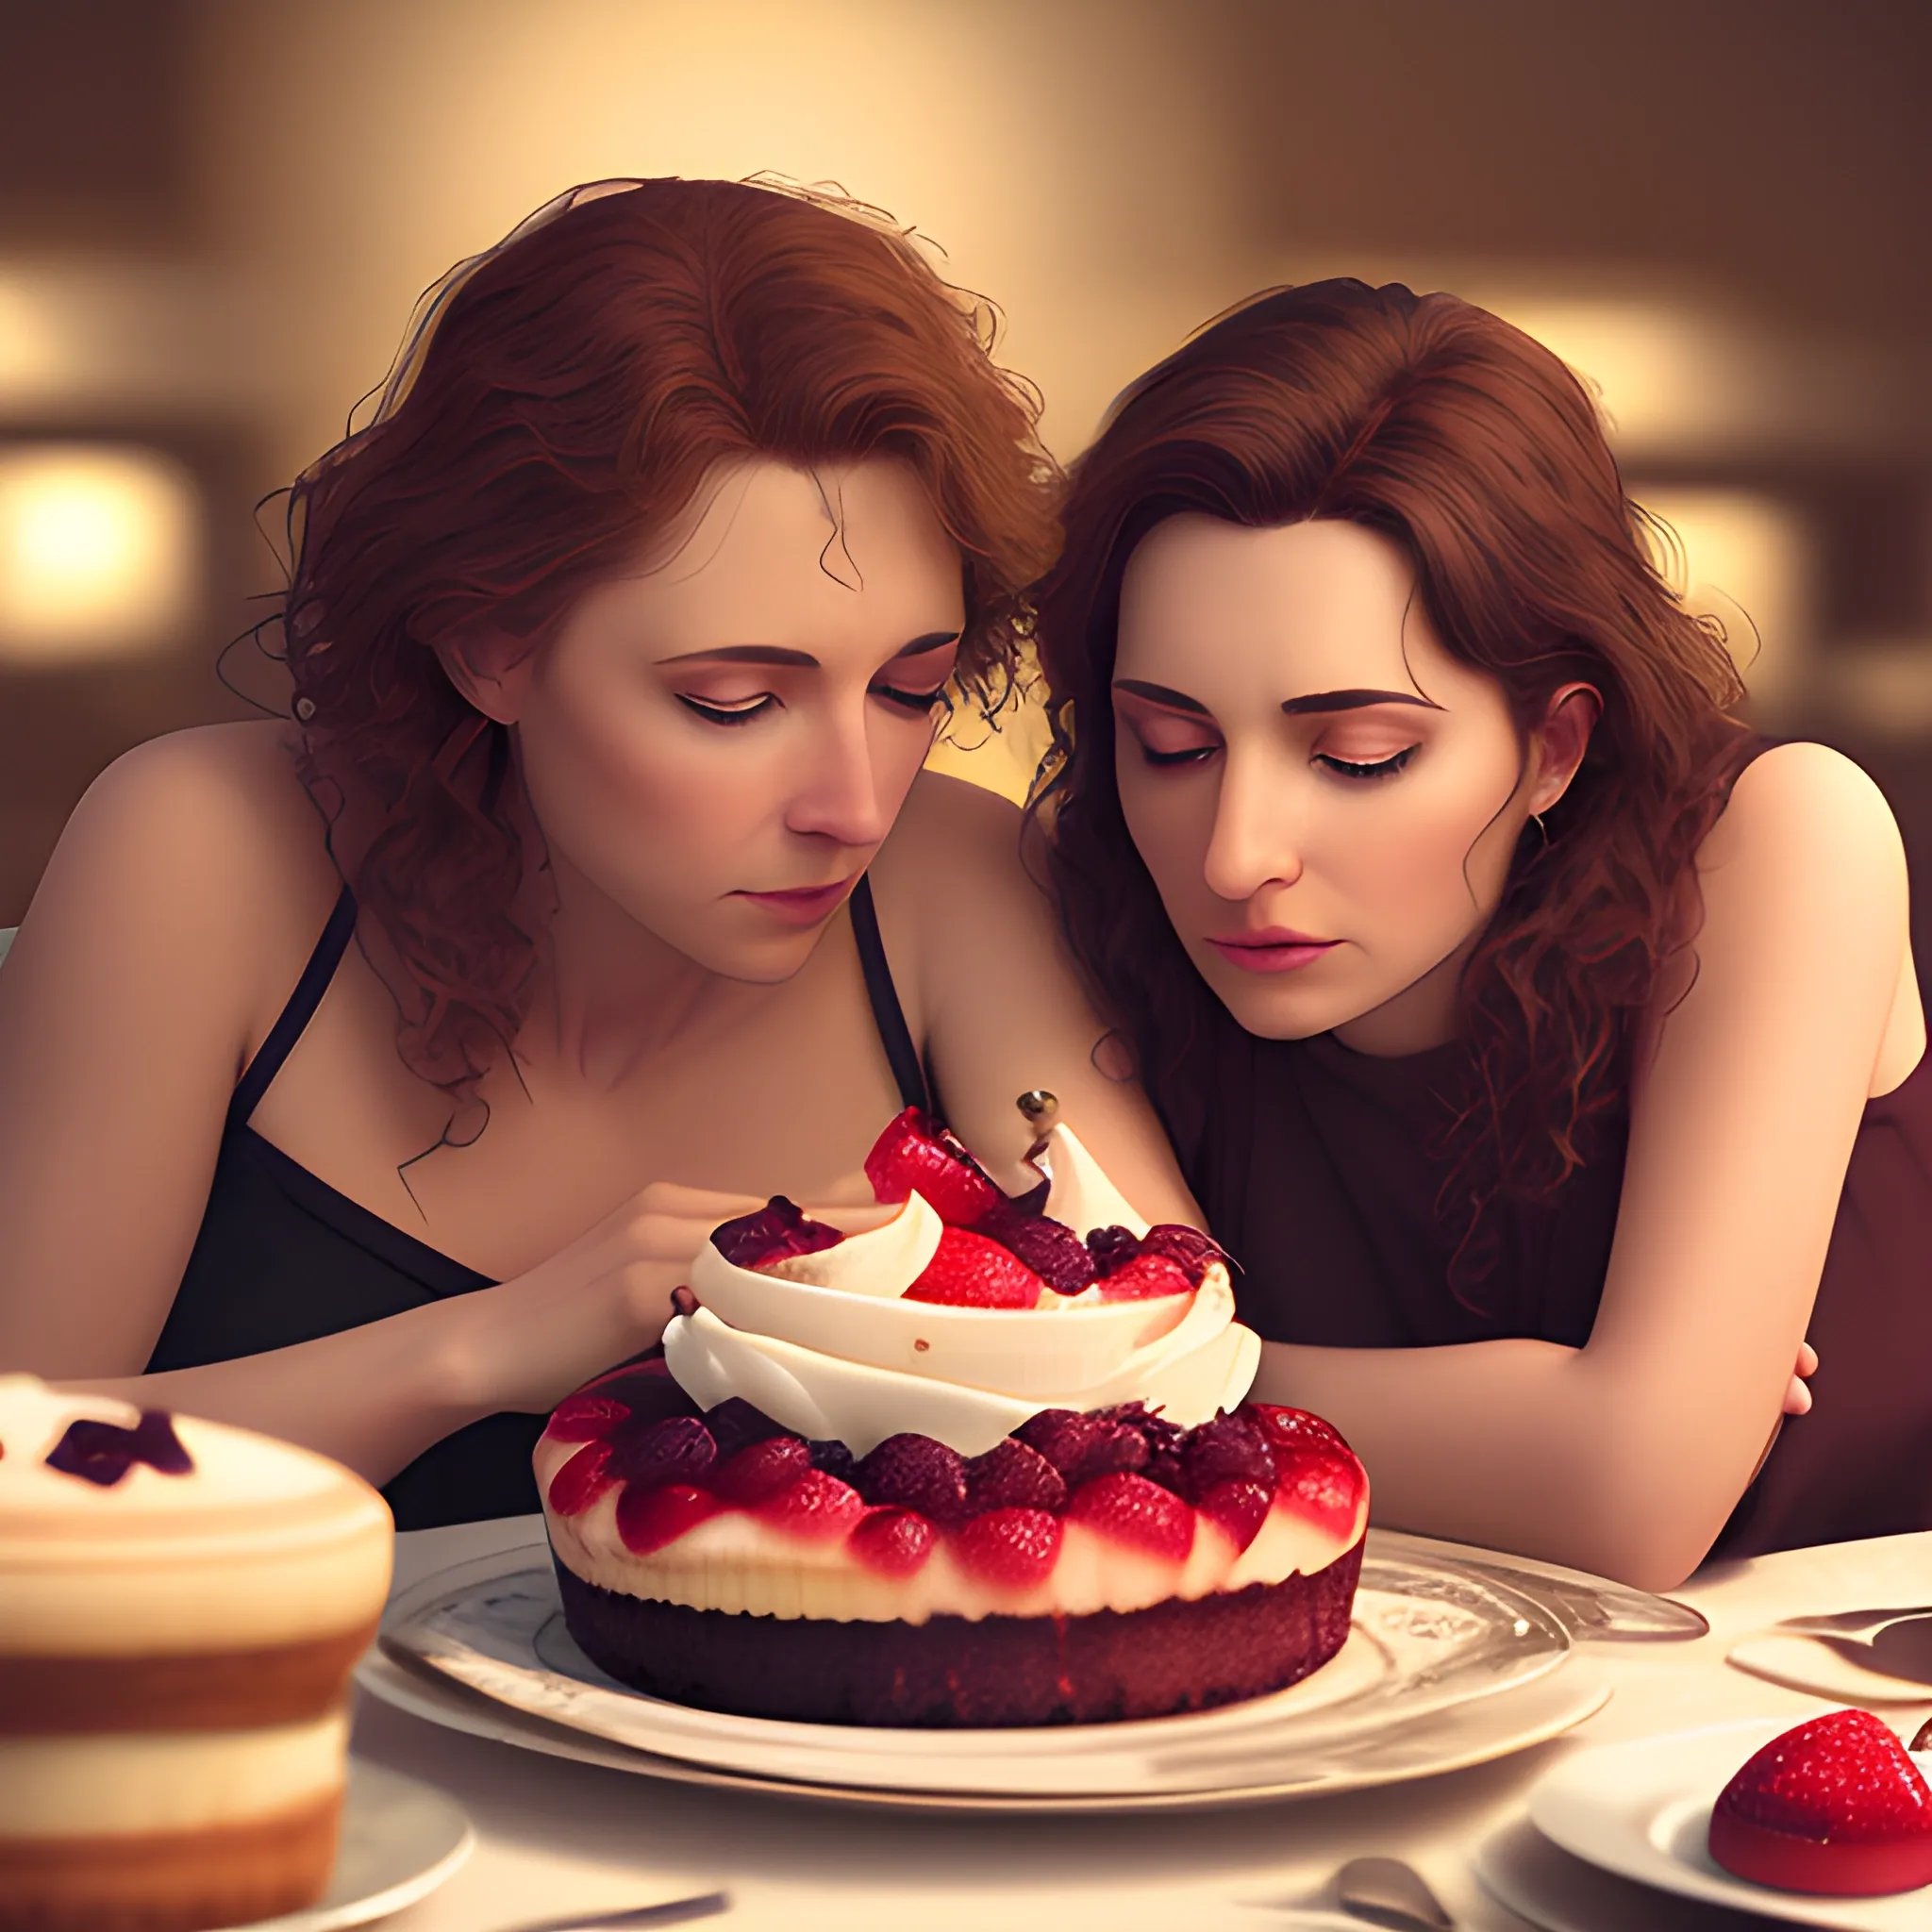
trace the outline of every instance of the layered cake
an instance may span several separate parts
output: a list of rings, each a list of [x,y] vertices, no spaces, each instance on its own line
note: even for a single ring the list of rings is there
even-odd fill
[[[343,1790],[349,1671],[373,1636],[388,1591],[393,1527],[383,1499],[349,1472],[316,1455],[230,1427],[92,1396],[58,1394],[28,1376],[0,1377],[0,1927],[95,1932],[187,1932],[290,1913],[319,1899],[329,1881]]]
[[[678,1701],[750,1715],[864,1724],[997,1726],[1155,1717],[1256,1696],[1293,1683],[1330,1658],[1346,1638],[1369,1503],[1362,1467],[1330,1425],[1298,1409],[1244,1401],[1258,1364],[1259,1341],[1237,1322],[1224,1257],[1205,1235],[1140,1219],[1062,1124],[1035,1147],[1043,1185],[1009,1199],[951,1135],[909,1110],[888,1128],[866,1166],[879,1200],[902,1204],[886,1224],[848,1239],[779,1199],[718,1231],[695,1259],[658,1359],[613,1371],[558,1407],[536,1450],[536,1469],[570,1632],[598,1666],[625,1684]]]

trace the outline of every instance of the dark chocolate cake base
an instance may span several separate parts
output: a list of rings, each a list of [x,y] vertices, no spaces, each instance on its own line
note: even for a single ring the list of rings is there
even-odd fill
[[[1173,1599],[1132,1612],[1101,1611],[1074,1617],[936,1616],[922,1624],[774,1618],[695,1608],[608,1591],[557,1565],[567,1626],[591,1660],[622,1683],[672,1701],[736,1714],[808,1722],[908,1727],[1001,1727],[1153,1718],[1249,1699],[1294,1684],[1334,1656],[1346,1638],[1361,1555],[1360,1543],[1318,1574],[1191,1600]]]

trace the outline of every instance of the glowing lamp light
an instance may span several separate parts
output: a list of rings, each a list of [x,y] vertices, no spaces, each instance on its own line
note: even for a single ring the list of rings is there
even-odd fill
[[[0,448],[0,666],[47,668],[140,656],[170,643],[192,618],[200,595],[201,507],[192,478],[176,463],[152,450],[123,446],[38,443]]]
[[[1750,695],[1754,715],[1761,720],[1786,716],[1804,706],[1810,695],[1816,572],[1812,531],[1795,508],[1760,493],[1744,490],[1668,486],[1650,488],[1638,484],[1632,492],[1646,509],[1668,525],[1677,540],[1678,551],[1657,558],[1678,597],[1693,614],[1715,616],[1724,627],[1731,656]]]

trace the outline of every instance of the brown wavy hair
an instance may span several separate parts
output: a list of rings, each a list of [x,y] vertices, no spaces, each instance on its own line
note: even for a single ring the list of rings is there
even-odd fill
[[[723,460],[764,456],[799,466],[891,455],[911,465],[961,554],[967,615],[955,687],[983,702],[1009,682],[1029,622],[1024,590],[1054,558],[1057,473],[1037,440],[1038,395],[991,360],[993,311],[943,283],[913,239],[861,204],[768,184],[665,179],[591,184],[558,198],[488,253],[459,265],[424,297],[373,422],[328,452],[293,485],[290,511],[291,575],[280,619],[303,738],[300,773],[329,824],[331,850],[364,915],[358,936],[400,1003],[399,1049],[413,1072],[451,1091],[472,1133],[482,1125],[475,1083],[518,1033],[544,912],[526,890],[543,856],[516,776],[510,734],[472,708],[443,674],[437,647],[482,621],[541,647],[584,591],[623,569]]]
[[[1194,1050],[1223,1015],[1171,928],[1127,830],[1116,791],[1111,691],[1122,575],[1137,543],[1164,518],[1193,511],[1252,527],[1344,518],[1391,539],[1412,564],[1419,597],[1446,650],[1501,685],[1523,741],[1559,686],[1583,679],[1602,694],[1603,712],[1570,790],[1519,846],[1501,903],[1463,971],[1459,998],[1473,1061],[1440,1207],[1457,1246],[1451,1275],[1459,1294],[1491,1265],[1482,1210],[1497,1196],[1546,1201],[1583,1160],[1584,1129],[1617,1100],[1629,1025],[1654,995],[1662,961],[1694,934],[1700,914],[1691,858],[1722,808],[1751,741],[1728,710],[1743,694],[1719,629],[1687,615],[1653,561],[1654,525],[1625,493],[1590,394],[1556,356],[1502,320],[1452,296],[1338,280],[1266,292],[1222,317],[1128,389],[1071,475],[1061,559],[1038,591],[1039,653],[1052,696],[1053,744],[1033,804],[1068,939],[1184,1152],[1196,1137],[1205,1107]]]

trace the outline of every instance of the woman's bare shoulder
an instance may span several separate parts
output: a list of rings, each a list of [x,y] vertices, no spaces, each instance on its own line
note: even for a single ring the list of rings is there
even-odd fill
[[[1784,850],[1898,873],[1903,880],[1903,845],[1893,815],[1879,787],[1855,761],[1828,746],[1812,741],[1795,741],[1774,745],[1753,759],[1737,779],[1728,805],[1707,837],[1700,861],[1706,866],[1756,857],[1769,841],[1799,841]]]
[[[72,815],[30,905],[18,945],[23,968],[36,956],[54,972],[82,953],[156,966],[195,958],[251,1008],[298,969],[340,886],[325,846],[324,823],[297,777],[286,727],[268,722],[203,726],[148,741],[121,757],[95,780]]]
[[[922,771],[874,865],[887,881],[903,881],[915,891],[956,879],[962,874],[1019,876],[1023,815],[1009,800],[981,786],[940,773]]]

